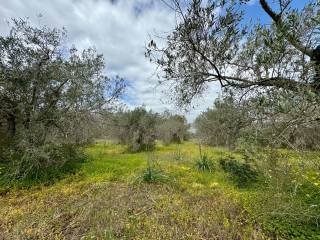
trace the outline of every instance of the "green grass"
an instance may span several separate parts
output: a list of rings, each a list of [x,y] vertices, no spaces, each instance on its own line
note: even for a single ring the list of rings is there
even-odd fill
[[[299,226],[292,220],[285,222],[282,218],[276,217],[272,219],[269,214],[261,215],[261,206],[265,206],[264,212],[270,211],[270,205],[266,204],[264,183],[246,188],[239,188],[232,180],[228,174],[218,167],[211,172],[199,171],[196,166],[196,162],[199,158],[199,150],[196,144],[189,142],[179,145],[174,144],[165,146],[158,143],[153,153],[128,153],[125,146],[115,145],[111,143],[100,142],[85,149],[89,157],[75,174],[70,175],[48,186],[38,184],[28,188],[11,188],[7,193],[0,197],[0,239],[271,239],[283,237],[289,239],[300,231],[306,231],[305,235],[316,236],[319,230],[307,225]],[[207,147],[202,151],[214,162],[215,166],[219,166],[219,160],[232,154],[236,158],[241,158],[241,154],[233,154],[224,149]],[[143,176],[152,177],[154,173],[161,173],[161,176],[166,176],[166,181],[135,181]],[[155,172],[145,174],[150,166],[150,161],[156,162]],[[310,231],[315,231],[314,235],[310,235]],[[180,153],[177,161],[177,152]]]

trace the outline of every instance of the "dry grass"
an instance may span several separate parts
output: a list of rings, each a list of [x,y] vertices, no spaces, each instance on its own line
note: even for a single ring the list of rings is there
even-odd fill
[[[133,186],[122,183],[99,182],[86,184],[74,184],[58,189],[29,193],[20,192],[15,195],[8,196],[1,199],[0,204],[1,208],[0,213],[3,217],[0,222],[1,235],[0,239],[140,239],[263,239],[258,230],[253,228],[251,223],[247,219],[247,214],[239,204],[225,197],[223,193],[217,189],[212,195],[195,195],[185,192],[180,192],[165,185],[145,185]]]

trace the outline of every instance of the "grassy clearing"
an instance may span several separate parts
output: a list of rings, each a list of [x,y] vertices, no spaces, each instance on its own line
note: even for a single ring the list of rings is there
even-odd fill
[[[272,239],[278,237],[276,225],[270,224],[270,219],[261,215],[257,206],[263,206],[261,182],[245,188],[238,188],[232,178],[218,167],[212,172],[198,170],[196,162],[199,158],[198,146],[192,142],[188,142],[181,145],[174,145],[164,146],[158,143],[153,153],[128,153],[125,146],[101,142],[86,149],[89,159],[83,164],[78,172],[63,179],[50,186],[37,185],[27,189],[12,189],[7,193],[0,197],[0,239]],[[136,181],[150,165],[147,161],[152,161],[155,167],[167,176],[170,181],[160,182],[155,181],[151,184]],[[214,161],[215,167],[219,165],[219,160],[230,155],[225,149],[207,148],[202,151]],[[233,154],[238,158],[240,154]],[[281,221],[280,227],[284,226]],[[315,228],[315,237],[317,233]]]

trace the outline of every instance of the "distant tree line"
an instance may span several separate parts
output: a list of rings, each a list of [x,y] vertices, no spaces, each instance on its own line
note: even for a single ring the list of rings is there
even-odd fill
[[[272,94],[273,98],[268,98],[263,95],[240,100],[236,97],[230,94],[226,94],[216,100],[213,107],[208,109],[197,117],[194,123],[197,137],[204,143],[214,146],[225,146],[234,149],[243,143],[249,143],[258,146],[264,146],[281,147],[304,150],[316,150],[320,149],[320,120],[316,117],[318,114],[315,102],[305,101],[289,92],[282,92],[277,94]]]
[[[184,116],[172,114],[167,111],[162,114],[152,112],[147,110],[143,107],[138,107],[132,110],[118,111],[107,115],[105,119],[107,122],[105,125],[107,134],[106,136],[115,140],[119,143],[128,145],[130,151],[146,151],[154,149],[156,140],[161,140],[164,144],[177,143],[181,143],[184,141],[189,139],[189,130],[190,126]]]

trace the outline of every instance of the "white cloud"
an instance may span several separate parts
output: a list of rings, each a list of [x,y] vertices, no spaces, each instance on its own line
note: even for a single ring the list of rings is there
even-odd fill
[[[251,0],[247,3],[250,5],[254,5],[256,2],[256,0]]]
[[[53,27],[61,28],[66,26],[69,41],[74,44],[78,48],[86,48],[90,46],[95,46],[98,51],[104,54],[107,66],[106,70],[109,74],[118,75],[128,80],[130,84],[128,91],[128,98],[134,100],[128,102],[129,106],[137,106],[145,104],[147,108],[157,111],[162,111],[166,109],[176,110],[172,104],[165,103],[167,98],[162,93],[163,88],[157,87],[157,78],[153,75],[155,68],[144,56],[144,48],[149,39],[149,35],[156,33],[161,34],[169,31],[173,29],[175,21],[173,12],[158,0],[68,0],[9,0],[11,1],[0,1],[0,33],[5,34],[8,29],[6,21],[18,17],[29,17],[31,22],[39,24],[38,14],[42,14],[41,23]],[[219,91],[217,86],[210,87],[206,96],[196,106],[194,110],[190,111],[187,115],[189,121],[192,121],[199,112],[212,105],[214,99]]]

